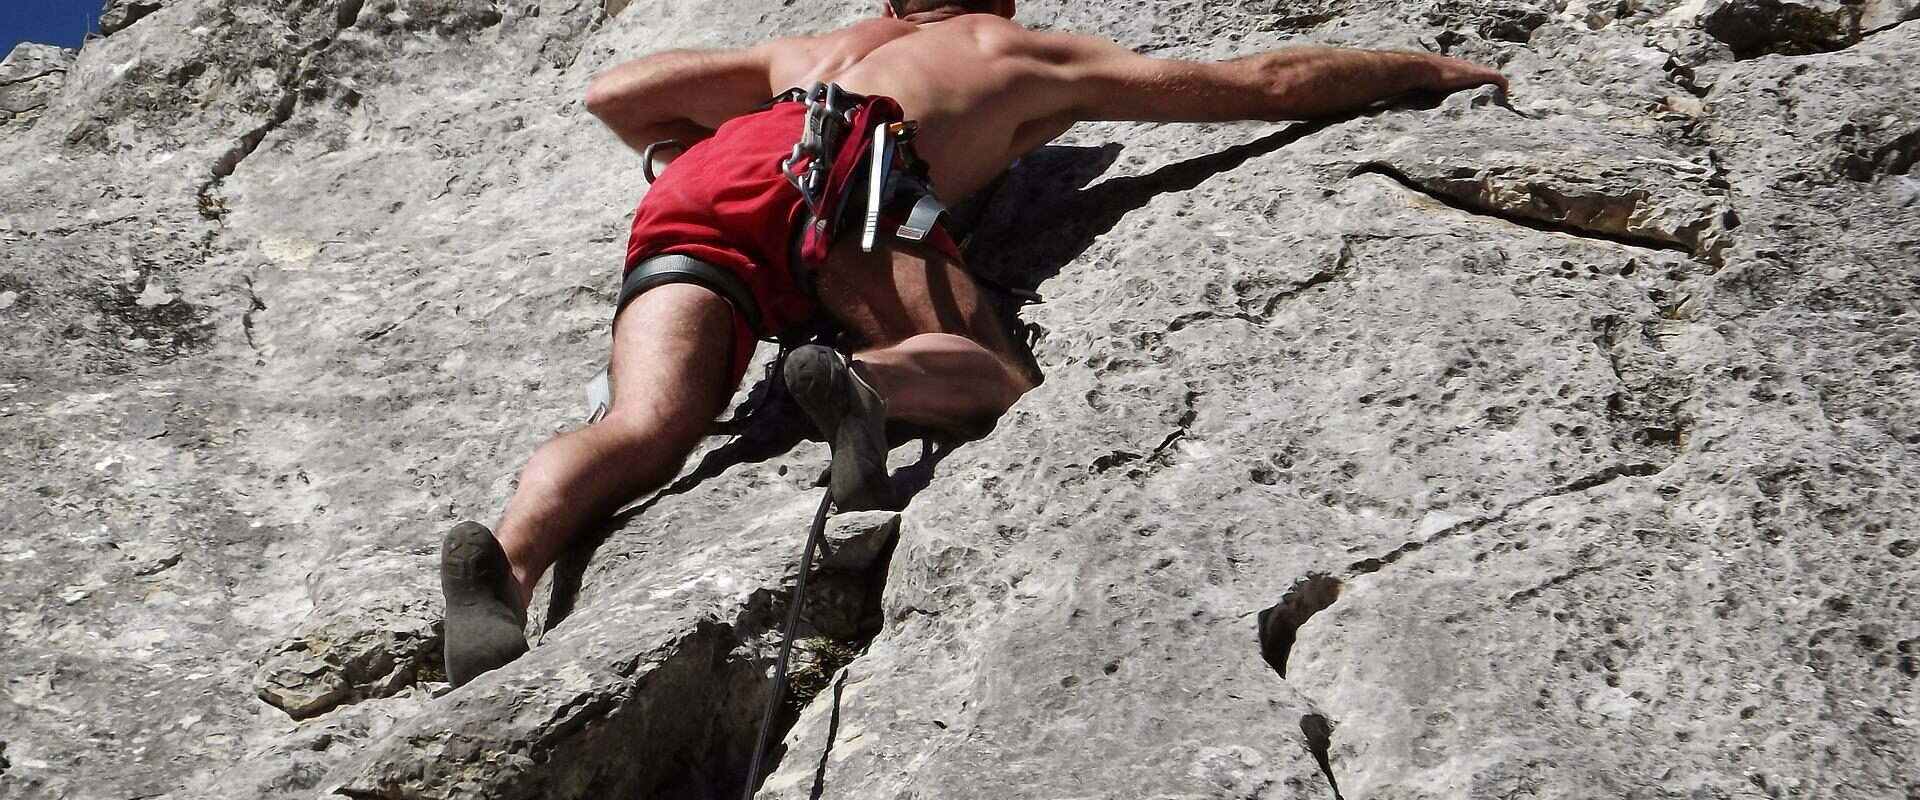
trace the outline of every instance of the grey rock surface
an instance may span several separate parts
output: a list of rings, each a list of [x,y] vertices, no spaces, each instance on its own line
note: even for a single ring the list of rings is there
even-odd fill
[[[0,124],[30,124],[33,118],[65,85],[65,77],[75,58],[75,51],[58,47],[27,42],[16,46],[0,63]]]
[[[1861,5],[1858,25],[1861,29],[1870,33],[1886,29],[1903,22],[1920,18],[1920,3],[1913,0],[1866,0]]]
[[[1514,88],[1414,101],[1323,124],[1083,125],[1015,169],[980,221],[976,267],[1049,299],[1021,312],[1044,381],[983,441],[893,454],[912,501],[904,513],[833,516],[764,798],[1916,797],[1920,403],[1920,115],[1912,103],[1913,3],[1746,0],[1632,3],[1302,0],[1114,7],[1034,0],[1020,10],[1029,25],[1102,34],[1156,55],[1217,59],[1296,42],[1432,49],[1501,66]],[[677,485],[626,514],[541,588],[527,658],[454,692],[442,680],[433,551],[446,526],[496,516],[527,453],[579,417],[579,386],[602,360],[625,223],[643,188],[638,162],[579,105],[590,76],[628,56],[669,47],[735,46],[861,19],[866,3],[319,0],[292,4],[171,0],[111,3],[112,29],[76,54],[25,46],[0,66],[0,355],[0,798],[718,797],[740,789],[825,452],[790,414],[701,450]]]
[[[102,35],[111,35],[120,31],[156,12],[168,4],[167,0],[107,0],[98,21],[99,30]]]

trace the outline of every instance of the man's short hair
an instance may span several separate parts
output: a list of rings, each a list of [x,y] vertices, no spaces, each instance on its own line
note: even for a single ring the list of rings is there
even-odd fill
[[[934,10],[951,6],[958,6],[972,12],[993,13],[999,4],[997,0],[890,0],[896,15],[900,16]]]

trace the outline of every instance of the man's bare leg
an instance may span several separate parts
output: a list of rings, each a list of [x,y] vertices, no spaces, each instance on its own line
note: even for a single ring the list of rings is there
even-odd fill
[[[540,578],[576,536],[602,521],[624,505],[671,480],[723,410],[735,387],[728,385],[734,331],[731,305],[713,291],[691,284],[672,284],[649,290],[630,302],[616,318],[610,373],[612,405],[604,417],[592,425],[560,435],[539,448],[526,465],[496,534],[511,561],[524,608]]]
[[[835,248],[817,276],[820,299],[828,312],[864,339],[868,345],[855,354],[853,369],[887,401],[888,418],[924,425],[959,436],[977,436],[1034,385],[1020,368],[1003,321],[996,314],[969,273],[932,247],[895,239],[867,254],[849,237]]]
[[[981,434],[1033,384],[1007,362],[1012,356],[1003,356],[962,335],[926,332],[891,345],[867,348],[856,353],[852,368],[888,401],[888,418],[923,425],[967,438]]]
[[[537,580],[572,541],[627,503],[671,480],[721,411],[734,387],[729,385],[734,329],[732,306],[715,293],[701,287],[678,284],[651,289],[629,303],[616,320],[611,368],[612,406],[601,420],[541,445],[523,469],[516,490],[494,536],[478,525],[462,525],[449,534],[443,551],[442,581],[447,603],[447,667],[456,686],[510,660],[526,649],[519,630]]]

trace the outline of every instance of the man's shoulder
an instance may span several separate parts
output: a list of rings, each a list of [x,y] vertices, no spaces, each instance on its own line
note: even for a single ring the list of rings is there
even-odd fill
[[[754,48],[763,52],[783,55],[818,54],[848,47],[860,51],[868,50],[880,43],[913,33],[916,26],[895,19],[872,18],[842,28],[814,34],[797,34],[766,40]]]
[[[1040,39],[1053,35],[1028,28],[1018,22],[992,14],[970,14],[937,24],[959,28],[963,28],[976,35],[1022,41]]]
[[[950,36],[957,35],[971,39],[971,46],[988,55],[1052,61],[1070,57],[1071,53],[1084,48],[1084,42],[1106,40],[1080,34],[1032,29],[1012,20],[992,14],[969,14],[922,27],[923,32]]]

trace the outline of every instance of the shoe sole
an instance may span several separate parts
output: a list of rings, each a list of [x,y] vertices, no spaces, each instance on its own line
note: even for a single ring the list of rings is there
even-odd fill
[[[839,353],[820,345],[807,345],[788,354],[783,374],[789,391],[829,444],[833,457],[829,483],[837,507],[843,511],[897,508],[886,466],[884,419],[877,422],[855,417],[854,377]]]
[[[449,680],[455,688],[486,672],[501,667],[528,651],[517,605],[508,601],[514,590],[507,559],[497,540],[486,527],[470,522],[455,527],[443,538],[440,571],[446,615],[444,661]]]

